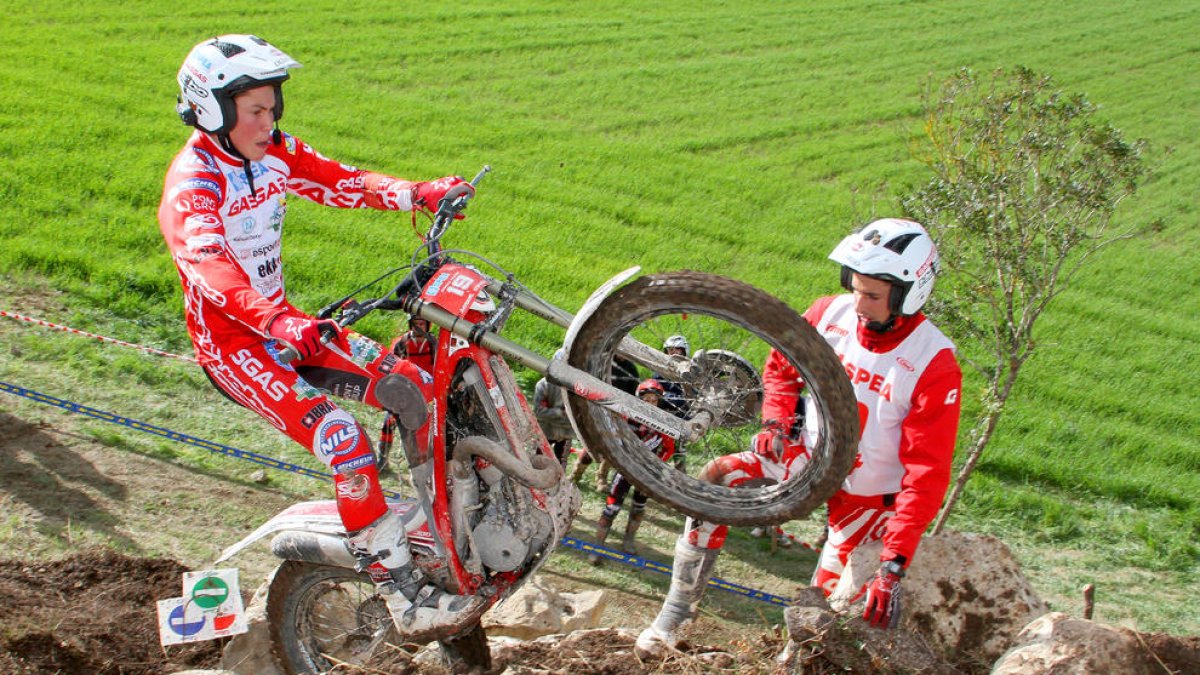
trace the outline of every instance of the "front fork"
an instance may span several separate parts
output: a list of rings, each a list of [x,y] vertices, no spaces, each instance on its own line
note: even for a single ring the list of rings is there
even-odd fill
[[[548,381],[590,401],[608,408],[625,418],[635,420],[678,441],[691,442],[703,436],[714,423],[714,415],[704,410],[687,420],[683,420],[560,360],[551,360],[495,333],[480,329],[480,324],[458,317],[435,305],[410,297],[404,303],[404,310],[467,340],[513,360],[545,376]],[[687,376],[680,364],[659,351],[626,337],[617,352],[661,373],[678,376],[680,380]],[[571,315],[526,293],[519,293],[516,299],[517,306],[560,325]],[[568,325],[573,326],[580,322],[576,316]]]

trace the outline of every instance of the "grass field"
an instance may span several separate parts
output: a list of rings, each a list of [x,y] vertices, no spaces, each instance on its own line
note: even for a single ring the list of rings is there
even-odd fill
[[[1146,628],[1200,634],[1200,623],[1180,592],[1200,574],[1200,385],[1200,308],[1197,219],[1200,7],[1188,2],[1010,2],[538,3],[530,2],[391,5],[332,2],[180,5],[160,2],[100,3],[84,0],[8,6],[0,37],[0,274],[11,289],[46,286],[66,292],[65,310],[49,319],[135,342],[186,352],[178,282],[154,222],[164,169],[187,135],[173,114],[174,74],[189,46],[214,33],[251,32],[267,38],[304,63],[286,86],[287,113],[282,126],[333,158],[411,178],[473,173],[486,162],[495,168],[450,244],[476,250],[503,264],[551,300],[572,309],[602,280],[633,263],[657,269],[697,268],[747,279],[799,307],[837,288],[836,272],[824,256],[853,225],[893,211],[896,194],[925,176],[906,148],[917,129],[918,97],[923,79],[966,66],[982,70],[1021,64],[1053,75],[1065,90],[1087,92],[1114,126],[1154,143],[1157,174],[1118,214],[1128,224],[1163,223],[1160,232],[1104,251],[1049,311],[1039,331],[1040,353],[1024,372],[999,431],[950,527],[998,533],[1013,545],[1049,595],[1071,598],[1089,580],[1120,603],[1120,619]],[[43,336],[0,351],[0,375],[29,388],[73,387],[121,376],[122,387],[96,387],[98,407],[220,435],[225,417],[171,406],[181,400],[212,401],[197,374],[180,379],[154,364]],[[293,199],[286,238],[289,294],[297,305],[314,309],[408,256],[414,242],[405,216],[331,211]],[[513,322],[509,335],[551,352],[561,333],[526,322]],[[70,358],[82,361],[68,379],[55,380],[52,365]],[[395,327],[377,320],[363,331],[385,339]]]

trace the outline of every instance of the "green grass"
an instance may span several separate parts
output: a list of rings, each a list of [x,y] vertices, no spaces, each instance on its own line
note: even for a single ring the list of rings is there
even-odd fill
[[[1200,182],[1195,120],[1200,118],[1200,78],[1195,75],[1200,8],[1189,2],[920,2],[709,3],[684,9],[667,3],[462,3],[414,8],[325,2],[240,4],[101,3],[83,0],[9,7],[0,31],[0,276],[16,290],[44,282],[66,293],[62,310],[46,319],[187,354],[177,279],[154,220],[164,170],[187,133],[173,116],[174,72],[192,43],[222,32],[255,32],[304,62],[287,85],[284,127],[339,160],[418,179],[495,167],[449,244],[476,250],[504,265],[552,301],[573,310],[599,282],[634,263],[651,270],[693,268],[723,273],[757,284],[800,308],[838,284],[827,251],[855,223],[894,211],[894,196],[925,176],[906,148],[916,132],[921,80],[967,66],[982,70],[1021,64],[1053,75],[1065,90],[1086,92],[1111,124],[1154,143],[1157,174],[1117,215],[1126,224],[1162,223],[1161,231],[1105,250],[1046,314],[1038,330],[1039,353],[1025,369],[999,429],[951,526],[999,533],[1053,585],[1071,576],[1037,562],[1062,556],[1138,578],[1139,570],[1182,580],[1200,573],[1200,417],[1197,413],[1200,315],[1196,184]],[[414,243],[406,215],[330,210],[293,199],[285,241],[292,301],[311,310],[407,258]],[[160,410],[164,427],[187,421],[212,400],[199,373],[76,343],[77,338],[19,336],[20,357],[4,344],[0,370],[8,380],[54,394],[53,365],[72,362],[81,384],[120,373],[124,388],[94,387],[84,403],[130,416]],[[1194,613],[1158,610],[1159,600],[1180,594],[1146,585],[1149,597],[1122,596],[1127,621],[1200,634]],[[562,332],[515,319],[508,336],[551,352]],[[206,436],[240,445],[238,410],[201,421]],[[150,455],[195,452],[127,438],[110,441]],[[396,325],[375,319],[363,331],[386,340]],[[302,462],[280,436],[268,452]],[[967,393],[982,386],[968,372]],[[18,304],[5,309],[40,315]]]

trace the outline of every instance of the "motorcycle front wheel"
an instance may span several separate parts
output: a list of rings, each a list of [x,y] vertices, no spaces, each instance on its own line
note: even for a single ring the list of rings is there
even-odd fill
[[[780,300],[743,282],[695,271],[641,276],[606,297],[579,329],[571,346],[569,364],[601,379],[610,380],[619,343],[627,336],[657,349],[682,336],[689,346],[684,375],[661,373],[639,363],[639,378],[657,377],[667,391],[663,406],[686,418],[704,412],[715,417],[707,432],[697,440],[676,442],[686,453],[691,475],[718,457],[752,451],[754,437],[765,429],[760,410],[765,395],[761,374],[769,354],[776,351],[794,368],[803,382],[804,406],[787,419],[791,444],[803,440],[811,457],[806,461],[792,464],[792,474],[777,484],[732,488],[706,483],[664,461],[636,435],[634,425],[610,409],[578,396],[567,397],[583,445],[603,456],[640,491],[690,517],[730,525],[771,525],[806,516],[832,496],[853,466],[859,431],[858,405],[846,373],[830,346],[805,319]]]

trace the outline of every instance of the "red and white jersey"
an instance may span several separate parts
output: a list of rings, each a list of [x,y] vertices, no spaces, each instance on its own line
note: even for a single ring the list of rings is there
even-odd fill
[[[855,495],[873,495],[899,493],[906,468],[900,458],[902,427],[913,407],[913,396],[919,380],[935,357],[943,350],[953,354],[954,344],[929,321],[923,319],[904,340],[888,351],[876,353],[863,346],[857,338],[858,320],[852,296],[843,294],[832,301],[814,325],[836,352],[852,382],[859,408],[861,434],[855,466],[843,484],[843,491]],[[952,395],[957,403],[957,388]]]
[[[893,331],[874,334],[862,325],[854,309],[853,295],[848,294],[818,299],[804,315],[835,351],[850,379],[858,401],[861,434],[855,466],[843,484],[841,493],[858,496],[879,496],[893,502],[897,514],[888,520],[884,554],[885,561],[899,554],[910,560],[924,531],[941,506],[949,480],[959,418],[961,377],[952,342],[921,314],[899,318]],[[763,418],[785,419],[795,408],[796,400],[804,386],[797,373],[778,353],[771,353],[764,370]]]
[[[188,326],[201,366],[219,362],[222,349],[232,351],[244,343],[263,340],[270,320],[288,308],[282,265],[281,237],[288,193],[325,205],[341,207],[410,208],[410,204],[384,204],[363,188],[364,171],[329,160],[295,137],[283,134],[281,144],[271,145],[262,161],[248,163],[254,186],[253,192],[242,160],[222,150],[210,135],[195,131],[166,174],[159,214],[160,228],[179,271],[183,289]]]

